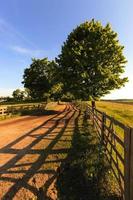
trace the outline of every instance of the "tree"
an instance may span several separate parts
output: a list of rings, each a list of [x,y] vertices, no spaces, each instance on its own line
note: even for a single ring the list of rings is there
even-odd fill
[[[66,92],[65,94],[64,92],[61,98],[62,101],[68,102],[76,99],[74,97],[70,92]]]
[[[24,96],[24,100],[29,100],[27,101],[32,100],[32,98],[30,94],[31,93],[29,89],[28,88],[24,88],[24,92],[23,90]]]
[[[50,91],[51,95],[51,97],[53,97],[56,102],[57,100],[59,104],[59,101],[61,98],[63,90],[62,87],[63,89],[63,84],[61,83],[57,83],[55,84],[54,84]]]
[[[109,23],[104,27],[100,22],[93,19],[89,23],[88,21],[80,25],[69,34],[67,39],[62,48],[61,54],[59,56],[56,60],[58,62],[60,70],[60,81],[62,81],[64,85],[64,92],[69,91],[77,98],[88,100],[89,98],[94,99],[98,98],[107,94],[114,89],[118,89],[124,85],[128,80],[127,78],[121,78],[121,75],[124,71],[126,60],[123,54],[123,49],[124,47],[120,45],[117,37],[117,33],[114,32]]]
[[[15,101],[23,101],[24,99],[24,91],[19,90],[21,89],[17,89],[13,91],[12,95]]]
[[[28,69],[27,67],[24,71],[23,80],[24,87],[29,89],[31,97],[35,99],[43,99],[44,95],[44,93],[46,94],[50,90],[53,79],[52,79],[54,71],[54,69],[56,65],[54,61],[49,62],[47,58],[42,58],[44,59],[32,59],[32,63]]]

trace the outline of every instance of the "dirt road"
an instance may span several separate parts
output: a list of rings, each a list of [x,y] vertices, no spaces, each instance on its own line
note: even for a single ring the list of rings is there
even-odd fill
[[[54,111],[51,115],[39,116],[26,116],[8,120],[0,122],[0,200],[13,200],[46,199],[57,199],[57,192],[55,186],[55,182],[57,169],[62,161],[66,157],[68,150],[67,146],[67,140],[70,144],[71,138],[71,134],[73,130],[74,126],[74,117],[77,111],[75,108],[70,105],[58,105]],[[66,134],[66,130],[70,134]]]

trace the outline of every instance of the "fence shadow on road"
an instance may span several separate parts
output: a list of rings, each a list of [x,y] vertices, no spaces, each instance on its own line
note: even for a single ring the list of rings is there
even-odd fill
[[[102,200],[118,200],[117,196],[99,196],[99,183],[100,183],[98,179],[101,175],[103,169],[100,162],[93,162],[97,160],[99,153],[99,147],[98,143],[93,142],[94,138],[90,132],[88,132],[88,126],[86,116],[73,106],[67,105],[65,109],[61,112],[53,113],[54,115],[49,119],[39,126],[35,128],[29,132],[24,134],[18,138],[14,141],[8,144],[4,147],[0,149],[0,154],[7,154],[15,155],[10,160],[0,167],[0,181],[3,185],[7,182],[11,183],[11,185],[8,189],[3,195],[2,200],[9,200],[14,198],[21,190],[21,195],[24,195],[23,189],[30,192],[36,199],[41,200],[45,199],[46,200],[54,199],[65,200],[93,200],[97,199]],[[31,138],[31,142],[22,149],[13,147],[22,141],[27,139],[29,137]],[[48,194],[49,189],[56,179],[57,179],[56,183],[58,195],[55,192]],[[42,178],[44,174],[46,177],[42,185],[37,185],[38,178],[36,177],[40,174]],[[26,160],[23,162],[20,161],[28,155],[30,155],[37,158],[34,160]],[[35,148],[41,141],[45,142],[43,148]],[[79,124],[80,117],[83,117],[83,124]],[[86,164],[86,157],[90,159],[89,164]],[[16,174],[22,174],[22,177],[17,177]],[[38,132],[41,130],[45,131],[42,133]],[[64,146],[58,145],[64,143]],[[86,141],[86,133],[88,139]],[[70,143],[72,143],[72,148],[70,144]],[[26,195],[25,197],[22,199],[26,199]],[[27,199],[31,199],[28,196]],[[88,149],[86,153],[86,148]],[[73,121],[71,124],[71,120]]]
[[[5,200],[9,199],[13,199],[18,192],[22,189],[24,188],[34,194],[37,198],[38,199],[48,199],[47,195],[47,191],[50,186],[55,179],[56,177],[56,170],[46,169],[40,169],[43,164],[48,163],[59,163],[64,160],[62,159],[47,160],[48,156],[52,154],[67,153],[68,153],[68,149],[67,148],[59,149],[54,149],[54,146],[60,141],[63,134],[69,122],[73,117],[76,111],[74,108],[70,108],[70,106],[67,106],[63,112],[58,113],[42,124],[34,129],[18,138],[14,141],[4,147],[0,149],[0,153],[5,154],[7,153],[15,156],[11,158],[11,159],[2,166],[0,168],[0,180],[4,186],[5,181],[11,183],[11,185],[6,193],[4,194],[3,195],[2,199]],[[42,149],[34,149],[35,145],[36,145],[41,141],[51,134],[53,134],[53,131],[58,128],[60,128],[59,132],[55,131],[55,135],[53,140],[50,141],[50,142],[46,148]],[[36,185],[36,179],[32,179],[33,184],[29,184],[30,179],[34,177],[37,174],[46,174],[50,177],[48,179],[43,186],[37,188]],[[13,146],[17,144],[23,140],[27,138],[28,137],[34,137],[34,140],[29,144],[25,147],[22,149],[13,148]],[[34,161],[36,162],[28,162],[20,163],[18,162],[26,156],[27,155],[38,155],[38,158]],[[43,134],[36,134],[37,131],[41,129],[45,129],[45,125],[48,130]],[[12,175],[16,174],[20,174],[22,173],[24,175],[20,178],[15,178],[17,177]],[[23,169],[21,168],[28,166],[28,169]],[[14,170],[17,166],[20,170]],[[52,123],[51,127],[47,124]],[[61,127],[57,127],[60,126],[60,121],[62,126]]]

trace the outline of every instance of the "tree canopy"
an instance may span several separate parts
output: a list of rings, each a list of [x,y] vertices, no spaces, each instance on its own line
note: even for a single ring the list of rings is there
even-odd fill
[[[32,97],[33,98],[37,99],[41,99],[44,97],[44,93],[46,93],[50,90],[51,86],[53,83],[54,76],[56,65],[54,61],[49,62],[47,58],[42,58],[44,59],[32,59],[32,63],[28,69],[27,67],[24,71],[23,80],[24,87],[28,88],[30,90],[30,94]]]
[[[60,70],[60,76],[64,84],[65,91],[70,91],[76,98],[87,99],[90,97],[93,99],[98,98],[104,95],[109,93],[111,90],[120,88],[122,86],[127,82],[128,78],[121,78],[121,75],[124,71],[126,60],[123,54],[123,46],[119,42],[117,35],[111,28],[110,23],[104,26],[98,21],[92,20],[81,24],[69,34],[67,39],[64,43],[62,47],[61,53],[56,60],[58,62]]]
[[[31,97],[29,93],[31,92],[26,88],[24,90],[18,89],[14,90],[12,94],[13,100],[16,101],[20,101],[31,100]]]
[[[40,59],[33,59],[30,67],[25,69],[23,77],[23,81],[24,87],[29,89],[31,97],[36,99],[51,98],[49,97],[60,100],[62,96],[69,94],[72,99],[78,99],[87,100],[90,98],[94,100],[103,96],[106,94],[110,93],[110,91],[114,89],[118,89],[123,86],[128,80],[126,77],[122,78],[122,73],[124,72],[126,60],[123,54],[124,47],[120,44],[116,33],[111,28],[110,23],[104,26],[98,21],[92,20],[81,24],[78,26],[69,34],[67,39],[64,43],[61,50],[61,54],[54,61],[50,61],[46,58]]]

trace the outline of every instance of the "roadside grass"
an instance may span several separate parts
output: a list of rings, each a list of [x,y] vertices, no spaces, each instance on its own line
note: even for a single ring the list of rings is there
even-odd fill
[[[44,115],[49,115],[56,114],[59,112],[55,110],[57,110],[57,105],[58,107],[57,102],[50,102],[46,104],[44,103],[43,102],[44,106],[40,108],[26,109],[28,108],[20,110],[20,115],[35,115],[39,116]]]
[[[82,103],[80,106],[81,111],[75,119],[75,124],[72,139],[71,148],[67,156],[66,161],[62,163],[58,171],[57,182],[56,182],[58,193],[58,199],[63,200],[98,200],[96,199],[103,200],[116,200],[121,199],[120,194],[119,188],[116,181],[106,160],[103,149],[97,135],[92,126],[92,125],[85,112],[86,106]]]
[[[19,102],[0,102],[0,106],[7,106],[5,105],[10,106],[18,106],[31,105],[37,105],[39,103],[40,104],[45,102],[23,102],[17,101]]]
[[[121,122],[125,125],[128,126],[133,127],[133,105],[126,104],[121,102],[107,101],[97,101],[96,104],[96,108],[101,111],[104,112],[110,116]],[[107,144],[107,148],[108,150],[111,154],[114,160],[117,164],[117,165],[123,176],[124,174],[124,166],[120,159],[118,158],[117,153],[116,153],[108,142]],[[124,149],[114,138],[111,134],[108,134],[108,138],[111,142],[115,149],[116,149],[123,159],[124,161]],[[124,142],[124,130],[118,126],[113,124],[113,129],[116,135]],[[116,174],[118,179],[120,179],[119,173],[117,168],[116,167],[112,161],[112,166]],[[110,125],[110,120],[106,120],[106,123],[109,128]],[[121,180],[120,181],[121,183]]]
[[[12,115],[8,115],[0,116],[0,121],[13,118],[21,116],[20,115],[20,113]]]
[[[32,107],[34,108],[28,108],[28,106],[35,106],[39,104],[37,103],[33,103],[21,104],[17,104],[9,105],[7,106],[11,106],[9,109],[13,110],[11,111],[13,112],[7,115],[0,116],[0,121],[3,120],[17,117],[22,116],[29,115],[33,115],[37,116],[46,115],[56,114],[57,112],[55,111],[57,103],[52,103],[52,102],[47,104],[43,102],[43,107],[39,108],[35,107],[37,108]],[[12,109],[12,106],[20,106],[20,107],[14,109],[13,107]],[[1,107],[6,107],[4,106],[0,106]],[[27,106],[27,107],[23,107],[23,106]]]
[[[109,102],[105,101],[97,101],[96,104],[97,110],[98,108],[101,112],[102,111],[118,120],[128,126],[129,126],[133,127],[133,105],[122,103]]]
[[[15,104],[10,106],[20,106],[20,109],[19,108],[14,110],[13,111],[13,112],[7,115],[6,115],[1,116],[0,114],[0,121],[3,120],[9,119],[12,118],[16,118],[16,117],[28,115],[35,116],[51,115],[59,113],[55,110],[57,110],[57,106],[58,106],[57,102],[50,102],[46,104],[47,103],[43,102],[43,107],[39,108],[31,108],[25,107],[27,108],[22,108],[21,106],[38,105],[38,103],[34,104],[35,103],[21,104],[17,105]],[[62,104],[64,104],[63,101]],[[1,105],[0,107],[2,107]]]

